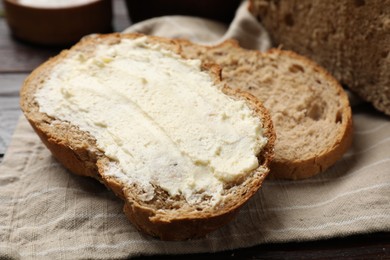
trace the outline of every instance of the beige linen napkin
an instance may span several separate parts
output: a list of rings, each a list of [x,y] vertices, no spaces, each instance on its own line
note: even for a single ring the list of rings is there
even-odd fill
[[[136,24],[124,30],[124,33],[141,33],[158,36],[174,38],[183,38],[188,39],[196,43],[207,45],[214,45],[232,38],[238,40],[241,46],[245,48],[265,51],[271,47],[271,42],[268,34],[261,24],[248,12],[248,1],[243,1],[238,9],[234,18],[227,29],[224,24],[202,18],[183,16],[170,16],[154,18]]]
[[[390,231],[390,119],[373,110],[369,105],[359,103],[353,106],[353,116],[355,129],[353,146],[337,164],[318,176],[302,181],[288,181],[266,180],[260,191],[245,205],[236,218],[228,225],[202,239],[178,242],[164,242],[139,233],[129,222],[122,212],[122,202],[103,186],[94,180],[71,174],[55,161],[24,118],[21,117],[8,150],[0,167],[0,258],[71,259],[78,258],[95,258],[102,259],[125,258],[138,255],[210,252],[246,247],[262,243],[312,240],[380,231]],[[240,8],[235,21],[226,33],[222,26],[205,20],[181,17],[171,17],[159,18],[158,22],[150,20],[130,28],[145,32],[143,28],[153,29],[153,34],[162,33],[155,28],[167,26],[168,31],[177,33],[181,37],[189,34],[192,40],[205,39],[216,42],[227,35],[233,36],[246,46],[265,49],[269,47],[266,34],[255,22],[244,8]],[[250,28],[258,30],[249,32],[244,28]],[[204,24],[214,24],[215,28]]]

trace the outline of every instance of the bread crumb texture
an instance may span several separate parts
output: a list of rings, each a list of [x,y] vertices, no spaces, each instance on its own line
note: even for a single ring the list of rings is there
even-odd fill
[[[332,76],[322,68],[311,61],[292,52],[274,49],[264,53],[242,49],[233,41],[216,46],[195,48],[184,41],[180,41],[187,57],[201,57],[209,62],[215,62],[221,66],[223,79],[231,86],[249,92],[261,100],[265,106],[270,112],[277,136],[275,147],[275,157],[271,165],[271,176],[277,178],[298,179],[307,178],[325,170],[337,161],[348,148],[352,140],[352,126],[351,111],[346,93]]]

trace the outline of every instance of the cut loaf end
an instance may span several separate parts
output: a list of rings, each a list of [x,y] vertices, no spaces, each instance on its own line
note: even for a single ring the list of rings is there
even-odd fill
[[[220,81],[220,69],[213,65],[200,65],[200,61],[189,61],[181,58],[181,46],[174,41],[157,37],[148,37],[136,34],[107,34],[87,37],[70,49],[51,59],[35,70],[25,81],[21,91],[21,107],[29,122],[56,159],[73,173],[98,179],[124,201],[124,212],[132,223],[141,231],[164,240],[179,240],[202,237],[228,223],[242,206],[258,190],[269,171],[269,165],[272,158],[275,135],[269,113],[256,98],[247,93],[230,89]],[[187,80],[190,74],[196,79]],[[161,84],[165,79],[170,84]]]
[[[280,46],[284,49],[293,51],[310,58],[325,68],[340,82],[364,100],[371,103],[378,110],[390,116],[390,78],[389,74],[390,66],[390,5],[388,1],[376,0],[365,1],[361,0],[342,0],[335,2],[316,0],[249,0],[249,11],[253,14],[269,33],[274,46]]]

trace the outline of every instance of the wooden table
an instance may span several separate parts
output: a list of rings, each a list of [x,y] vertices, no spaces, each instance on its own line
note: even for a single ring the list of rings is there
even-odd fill
[[[267,244],[245,249],[224,252],[216,254],[202,254],[185,256],[185,259],[212,258],[221,257],[226,258],[247,259],[328,259],[390,259],[390,233],[375,233],[334,239],[309,242],[274,244]],[[48,58],[58,53],[61,49],[35,46],[15,40],[11,36],[5,20],[2,3],[0,1],[0,163],[5,153],[18,119],[21,114],[19,107],[19,89],[26,76],[36,67]],[[121,31],[130,25],[130,24],[123,1],[114,1],[114,18],[113,25],[115,31]],[[184,256],[159,256],[158,259],[180,259]]]

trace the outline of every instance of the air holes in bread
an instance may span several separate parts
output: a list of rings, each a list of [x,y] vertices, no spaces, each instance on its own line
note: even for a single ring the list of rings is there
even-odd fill
[[[294,22],[293,17],[291,13],[289,13],[285,15],[284,20],[285,24],[288,26],[293,26],[294,24]]]
[[[340,111],[338,111],[336,115],[336,120],[334,121],[338,124],[341,124],[342,122],[342,112]]]
[[[310,107],[308,111],[308,116],[312,119],[316,121],[320,120],[322,117],[323,113],[322,106],[317,103]]]
[[[293,73],[302,72],[304,72],[304,68],[300,65],[296,64],[294,64],[289,67],[289,71]]]
[[[354,3],[355,6],[358,7],[365,5],[365,0],[355,0]]]

